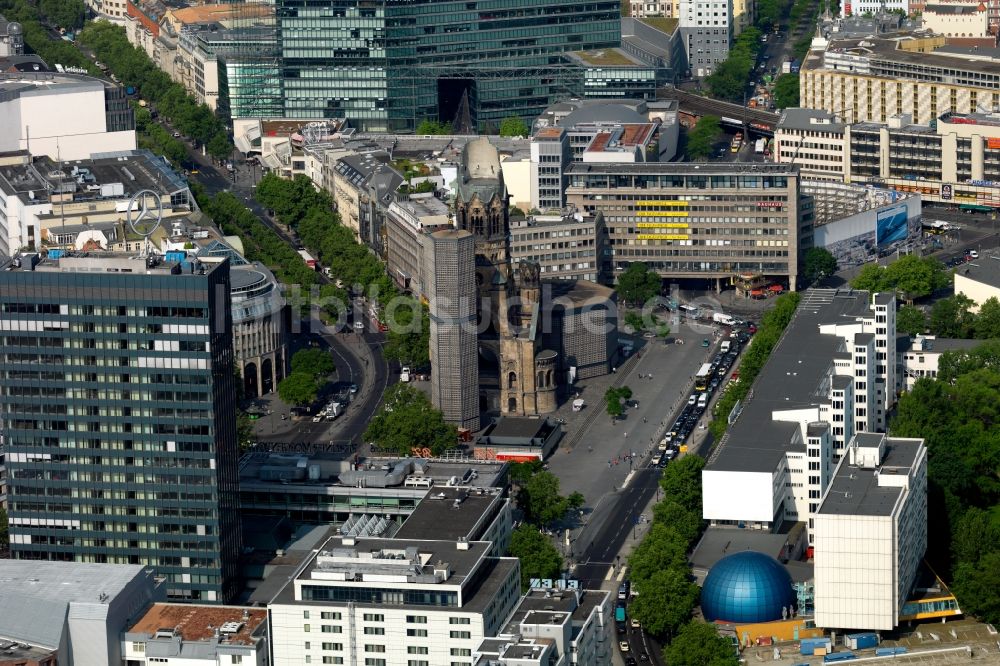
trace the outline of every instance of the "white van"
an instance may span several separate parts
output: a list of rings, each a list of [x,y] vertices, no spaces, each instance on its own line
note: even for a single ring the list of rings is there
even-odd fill
[[[708,396],[707,392],[700,394],[698,398],[697,403],[698,407],[703,408],[707,407]]]

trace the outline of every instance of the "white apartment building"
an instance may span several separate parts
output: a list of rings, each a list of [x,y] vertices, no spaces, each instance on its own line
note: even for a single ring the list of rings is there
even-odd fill
[[[901,344],[898,353],[897,389],[901,391],[910,391],[920,378],[935,378],[938,373],[940,359],[943,353],[951,351],[968,351],[982,344],[981,340],[939,338],[931,335],[919,335],[911,339],[902,335],[899,340]]]
[[[761,372],[746,402],[739,406],[733,423],[703,470],[703,517],[716,525],[738,525],[752,529],[775,531],[786,521],[807,523],[812,543],[812,519],[831,480],[833,468],[846,452],[847,444],[857,432],[884,430],[887,410],[895,399],[895,297],[890,294],[814,289],[806,292],[798,311]]]
[[[123,26],[128,15],[127,10],[127,0],[86,0],[86,6],[101,18]]]
[[[518,559],[491,557],[492,543],[487,541],[392,539],[331,537],[309,558],[268,605],[273,666],[300,666],[304,664],[355,664],[367,666],[473,666],[473,652],[485,637],[496,636],[519,602],[520,568]]]
[[[231,606],[156,603],[137,619],[121,634],[121,653],[126,666],[235,666],[266,666],[268,662],[266,610]]]
[[[834,475],[813,518],[815,625],[827,629],[893,630],[898,624],[901,612],[916,579],[919,566],[927,547],[927,451],[922,439],[897,438],[875,433],[859,433],[852,440]]]
[[[612,662],[612,654],[614,650],[612,626],[613,603],[610,591],[567,589],[531,589],[523,597],[501,633],[495,637],[484,639],[474,653],[476,666],[603,666]]]
[[[693,76],[699,78],[707,77],[714,71],[715,65],[727,58],[733,35],[734,0],[679,0],[678,18],[688,62],[688,66]]]
[[[801,177],[810,179],[843,182],[845,173],[849,172],[850,156],[845,147],[850,142],[845,137],[845,125],[837,121],[835,116],[826,111],[801,108],[789,108],[782,111],[774,133],[774,162],[799,164]]]
[[[0,84],[0,152],[25,150],[34,155],[46,155],[55,160],[77,160],[89,158],[92,153],[136,149],[134,116],[123,90],[117,86],[86,75],[48,72],[15,72],[4,74]]]

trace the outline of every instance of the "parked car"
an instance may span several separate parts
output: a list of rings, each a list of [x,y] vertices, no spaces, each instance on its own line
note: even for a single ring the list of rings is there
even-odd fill
[[[701,345],[702,347],[706,348],[710,347],[710,342],[708,338],[704,338],[706,339],[703,339]]]

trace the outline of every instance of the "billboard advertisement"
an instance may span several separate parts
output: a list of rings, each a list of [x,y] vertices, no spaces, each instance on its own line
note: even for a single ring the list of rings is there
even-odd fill
[[[987,138],[987,149],[1000,149],[1000,138]]]
[[[876,245],[881,246],[897,241],[904,240],[907,236],[907,205],[898,205],[878,212],[876,224]]]

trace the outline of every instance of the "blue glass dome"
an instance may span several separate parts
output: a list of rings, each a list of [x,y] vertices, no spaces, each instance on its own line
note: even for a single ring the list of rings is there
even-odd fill
[[[718,561],[706,577],[701,593],[701,607],[704,615],[709,621],[748,622],[764,622],[782,619],[782,607],[794,607],[795,596],[790,575],[784,567],[772,557],[754,551],[745,551],[732,554]]]

